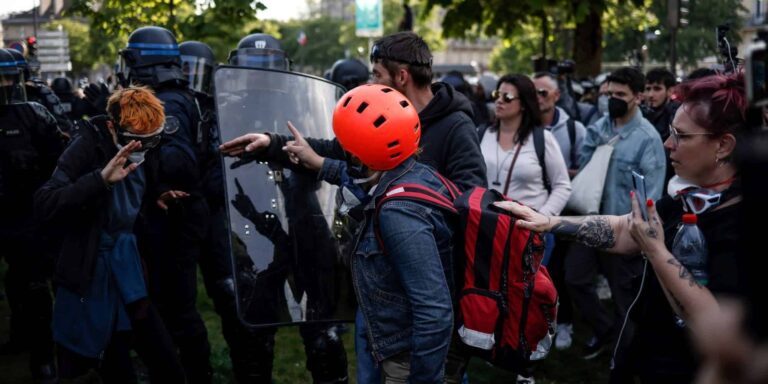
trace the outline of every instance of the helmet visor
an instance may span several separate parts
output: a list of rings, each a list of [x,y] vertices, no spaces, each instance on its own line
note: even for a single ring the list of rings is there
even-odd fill
[[[182,71],[184,75],[189,82],[189,88],[197,92],[212,95],[212,87],[214,64],[205,58],[195,56],[181,55]]]
[[[289,61],[284,51],[259,48],[246,48],[244,49],[237,49],[230,54],[229,63],[236,66],[249,67],[284,70],[289,71]]]
[[[22,71],[16,67],[12,70],[0,71],[0,105],[15,104],[27,102],[25,87],[24,86],[24,77]]]

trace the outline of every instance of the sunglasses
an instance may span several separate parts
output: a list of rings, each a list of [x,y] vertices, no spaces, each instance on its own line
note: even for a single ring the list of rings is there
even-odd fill
[[[679,146],[681,138],[695,136],[705,136],[714,135],[714,133],[709,132],[687,133],[680,133],[677,128],[670,124],[669,126],[670,136],[675,146]]]
[[[497,90],[493,90],[495,91],[492,91],[491,96],[494,101],[497,100],[501,97],[503,102],[506,103],[510,103],[515,100],[519,100],[519,97],[512,94],[513,93],[506,92],[502,93]]]
[[[416,66],[420,66],[431,67],[432,63],[432,59],[431,57],[426,61],[414,60],[396,57],[390,53],[385,53],[379,44],[375,44],[371,49],[370,55],[369,59],[371,63],[375,63],[378,60],[384,60],[384,59],[398,62],[402,63]]]
[[[679,192],[681,197],[682,195],[684,205],[687,211],[691,212],[698,215],[707,211],[719,205],[721,198],[721,193],[714,192],[706,189],[691,189],[691,190]]]
[[[142,150],[149,150],[159,146],[162,140],[163,136],[164,125],[155,131],[148,134],[135,134],[122,130],[118,133],[118,137],[121,144],[126,145],[131,141],[136,141],[140,142],[142,146]]]
[[[537,95],[543,98],[544,98],[548,97],[549,93],[549,91],[545,89],[539,89],[537,90],[536,91]]]

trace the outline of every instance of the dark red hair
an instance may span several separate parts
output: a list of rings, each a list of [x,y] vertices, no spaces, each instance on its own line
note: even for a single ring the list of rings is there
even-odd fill
[[[674,91],[678,96],[684,109],[695,123],[710,132],[717,134],[724,134],[728,133],[735,134],[742,130],[746,129],[746,113],[748,106],[745,90],[744,76],[740,73],[730,75],[723,75],[719,74],[705,77],[685,82],[677,86]]]

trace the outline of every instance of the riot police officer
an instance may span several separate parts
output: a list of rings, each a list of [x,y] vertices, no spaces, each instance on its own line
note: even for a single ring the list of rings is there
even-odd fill
[[[205,144],[208,139],[202,127],[195,99],[188,88],[188,81],[182,72],[179,48],[173,33],[161,27],[149,26],[134,30],[129,37],[126,48],[120,51],[117,77],[120,84],[141,84],[152,88],[164,103],[167,127],[160,150],[159,189],[147,194],[138,232],[142,254],[148,263],[150,296],[157,306],[178,347],[188,383],[211,382],[210,347],[205,326],[196,308],[196,262],[199,258],[204,238],[208,230],[209,212],[201,180],[202,164],[205,160]]]
[[[22,53],[14,49],[7,49],[13,55],[16,60],[17,64],[22,70],[25,77],[25,88],[28,101],[36,102],[44,106],[53,116],[57,122],[60,130],[66,134],[70,134],[74,126],[72,121],[66,113],[59,99],[46,82],[39,78],[34,76],[29,69],[28,63],[24,58]]]
[[[201,162],[201,172],[203,183],[203,189],[210,211],[210,226],[204,241],[202,254],[199,261],[207,293],[213,301],[216,311],[221,318],[223,335],[230,349],[230,356],[235,377],[241,383],[249,383],[258,380],[259,342],[256,332],[243,325],[237,314],[232,266],[229,256],[229,233],[227,228],[223,173],[221,159],[217,149],[219,144],[217,120],[213,92],[213,74],[216,64],[215,57],[210,47],[204,43],[196,41],[187,41],[179,45],[183,72],[199,107],[201,131],[208,133],[208,141],[202,144],[205,155]]]
[[[346,353],[341,339],[337,334],[339,327],[335,325],[319,324],[303,324],[298,327],[304,343],[307,356],[306,367],[311,372],[314,383],[348,383],[347,362]],[[240,40],[236,49],[230,52],[228,59],[229,64],[244,67],[252,67],[290,71],[291,62],[288,56],[282,49],[278,40],[268,34],[256,33],[247,36]],[[271,383],[272,363],[274,352],[274,336],[277,328],[271,327],[257,328],[254,331],[259,342],[255,344],[256,348],[252,349],[258,358],[253,364],[255,371],[254,382],[263,383]],[[293,279],[302,280],[305,271],[293,270]],[[309,252],[321,253],[317,249],[298,252]],[[275,244],[276,249],[287,246],[284,244]],[[297,239],[307,233],[294,234]],[[318,258],[323,257],[315,253]],[[313,182],[317,181],[312,177]]]
[[[370,73],[367,66],[359,60],[353,59],[342,59],[336,61],[331,68],[328,79],[342,85],[348,90],[350,90],[360,85],[367,83],[370,77]]]
[[[0,213],[0,255],[6,259],[8,267],[5,277],[5,288],[11,311],[10,341],[2,347],[5,353],[26,349],[30,350],[30,367],[35,378],[42,382],[53,382],[57,379],[53,361],[53,343],[50,325],[52,304],[48,282],[51,270],[52,260],[50,256],[53,250],[45,246],[51,243],[33,219],[33,194],[50,176],[63,149],[63,142],[55,119],[41,104],[26,101],[23,70],[16,66],[16,59],[7,49],[0,49]]]
[[[51,85],[51,89],[60,100],[62,106],[65,113],[69,118],[73,122],[86,116],[93,116],[104,112],[95,111],[91,105],[82,98],[77,96],[73,90],[72,82],[67,77],[59,77],[52,80]]]

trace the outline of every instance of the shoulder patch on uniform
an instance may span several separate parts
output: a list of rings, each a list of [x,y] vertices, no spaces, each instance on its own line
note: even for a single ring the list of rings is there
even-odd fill
[[[164,134],[168,134],[170,135],[176,133],[179,129],[181,125],[180,121],[177,117],[173,116],[170,116],[166,115],[164,126]]]

